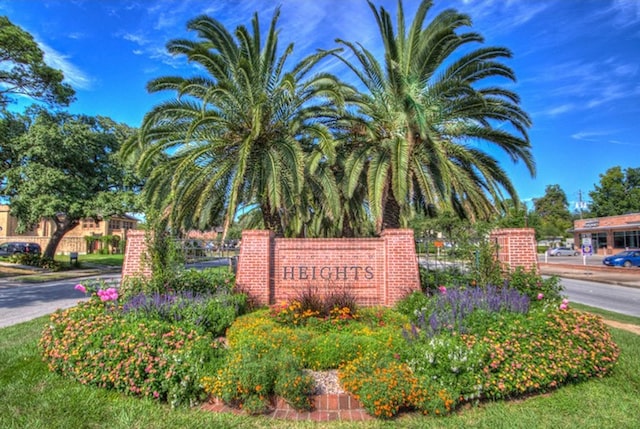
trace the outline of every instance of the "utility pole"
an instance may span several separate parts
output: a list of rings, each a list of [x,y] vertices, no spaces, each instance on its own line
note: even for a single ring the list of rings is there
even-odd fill
[[[583,214],[582,211],[583,207],[582,194],[581,190],[578,191],[579,197],[578,206],[580,218],[581,219],[583,218]]]

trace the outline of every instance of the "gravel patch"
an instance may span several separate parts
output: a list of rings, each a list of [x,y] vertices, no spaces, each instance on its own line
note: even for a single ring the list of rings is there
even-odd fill
[[[304,372],[314,378],[316,385],[313,395],[330,394],[341,394],[345,392],[340,383],[338,377],[338,370],[316,371],[305,369]]]

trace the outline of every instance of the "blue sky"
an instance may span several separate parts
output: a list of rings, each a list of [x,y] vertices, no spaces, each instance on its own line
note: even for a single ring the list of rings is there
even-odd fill
[[[453,7],[472,16],[474,30],[485,36],[485,45],[506,46],[515,56],[506,63],[515,70],[518,80],[515,84],[503,82],[521,96],[524,109],[531,115],[533,122],[530,134],[537,171],[536,178],[531,178],[523,164],[514,164],[506,157],[498,156],[522,199],[529,200],[543,196],[546,185],[557,184],[565,191],[573,209],[581,192],[583,201],[600,181],[600,175],[613,166],[640,168],[640,0],[436,0],[431,16],[444,7]],[[293,41],[298,55],[313,53],[314,49],[335,47],[334,38],[360,42],[375,52],[379,43],[378,29],[365,0],[207,0],[0,0],[0,13],[33,35],[45,51],[47,63],[63,70],[67,80],[77,91],[77,100],[67,109],[73,113],[107,116],[136,127],[150,108],[174,94],[146,94],[148,80],[165,75],[186,75],[196,71],[182,59],[170,56],[164,48],[168,40],[194,36],[185,30],[187,21],[200,14],[208,14],[225,23],[230,30],[241,24],[249,26],[252,15],[258,11],[263,29],[267,27],[276,4],[281,4],[280,46]],[[396,0],[374,0],[375,5],[383,5],[395,14]],[[418,2],[405,0],[405,14],[410,18]]]

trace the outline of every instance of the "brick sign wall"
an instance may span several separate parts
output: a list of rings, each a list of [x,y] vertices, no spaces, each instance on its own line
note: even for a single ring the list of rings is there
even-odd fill
[[[147,259],[147,247],[145,231],[141,230],[127,230],[127,238],[122,270],[122,282],[128,277],[133,277],[140,276],[146,278],[150,278],[152,274],[152,268]]]
[[[243,232],[236,281],[238,287],[251,295],[258,304],[265,305],[279,303],[299,296],[301,292],[310,289],[323,296],[335,292],[348,291],[362,305],[393,305],[411,291],[420,290],[417,260],[412,230],[386,230],[380,238],[346,239],[294,239],[276,238],[268,231],[252,230]]]
[[[502,262],[506,269],[513,269],[516,267],[522,267],[527,270],[538,270],[537,252],[535,236],[535,230],[532,228],[505,228],[493,230],[490,235],[490,239],[498,245],[498,252],[497,259]]]

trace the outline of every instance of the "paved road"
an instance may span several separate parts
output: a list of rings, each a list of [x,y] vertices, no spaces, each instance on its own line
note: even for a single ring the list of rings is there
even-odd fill
[[[112,273],[76,279],[70,279],[34,284],[24,283],[3,279],[0,283],[0,328],[30,320],[54,312],[58,309],[68,308],[87,298],[84,293],[74,290],[75,284],[104,280],[117,286],[120,284],[121,273]],[[230,261],[226,258],[214,259],[216,260],[198,262],[193,264],[187,264],[185,268],[193,268],[200,269],[217,266],[228,266]]]
[[[75,290],[74,286],[80,282],[84,283],[101,279],[118,284],[120,280],[120,274],[111,274],[92,278],[70,279],[43,283],[31,284],[12,282],[4,282],[0,287],[0,328],[30,320],[53,312],[59,309],[75,306],[79,301],[87,299],[83,293]]]
[[[30,320],[53,312],[58,309],[71,307],[87,298],[80,292],[75,290],[74,286],[79,282],[101,279],[119,284],[121,274],[109,274],[90,278],[72,279],[36,284],[27,284],[3,280],[0,284],[0,328]],[[572,301],[629,315],[640,317],[640,288],[634,288],[583,280],[560,278],[565,289],[564,294]],[[228,260],[218,260],[198,264],[196,268],[204,268],[205,266],[228,265]]]
[[[561,278],[561,281],[564,288],[563,294],[567,296],[570,301],[608,310],[637,317],[640,317],[640,289],[636,288],[594,282],[582,280]]]

